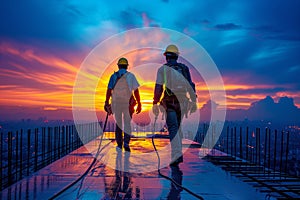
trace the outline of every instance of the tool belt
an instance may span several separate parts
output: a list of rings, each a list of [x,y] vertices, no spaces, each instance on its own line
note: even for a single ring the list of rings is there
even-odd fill
[[[171,110],[176,112],[177,113],[184,114],[186,117],[187,119],[188,113],[188,106],[189,102],[188,98],[184,97],[179,100],[177,98],[175,95],[170,95],[172,96],[167,96],[162,99],[160,103],[165,110],[166,112],[171,111]]]

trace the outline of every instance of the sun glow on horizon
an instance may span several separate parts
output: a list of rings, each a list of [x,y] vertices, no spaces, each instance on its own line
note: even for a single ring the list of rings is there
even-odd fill
[[[2,94],[0,98],[0,106],[40,106],[45,110],[54,111],[60,109],[72,110],[72,95],[74,83],[80,64],[78,64],[76,59],[71,63],[62,58],[46,52],[47,51],[38,51],[33,47],[6,42],[0,49],[1,54],[5,55],[9,59],[3,60],[3,64],[8,67],[0,69],[0,73],[1,81],[0,90]],[[143,112],[151,110],[152,106],[156,72],[163,62],[159,51],[150,49],[131,52],[125,55],[129,61],[129,70],[135,74],[141,86],[139,87]],[[230,82],[230,77],[222,77],[225,81],[224,90],[225,88],[227,102],[226,107],[230,109],[247,109],[254,102],[263,99],[266,95],[270,95],[274,100],[284,96],[288,96],[294,98],[296,107],[300,107],[299,98],[300,92],[276,92],[270,93],[256,92],[257,89],[265,90],[281,86],[267,85],[253,85],[242,83]],[[95,106],[96,111],[103,111],[106,90],[110,75],[118,69],[116,65],[117,58],[107,66],[91,66],[92,70],[96,70],[100,67],[106,68],[101,77],[97,77],[88,73],[84,75],[91,80],[98,80],[98,85],[95,89],[87,86],[82,94],[84,97],[84,92],[95,92]],[[196,89],[198,97],[198,108],[201,108],[210,98],[209,90],[218,90],[223,89],[218,87],[212,88],[208,88],[201,77],[197,77],[191,73],[193,80],[197,80],[196,85]],[[222,107],[225,105],[218,105]]]

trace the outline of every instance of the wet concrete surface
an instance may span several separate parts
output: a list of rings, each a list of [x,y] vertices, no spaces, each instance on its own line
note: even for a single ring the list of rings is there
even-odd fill
[[[76,184],[57,197],[56,199],[141,199],[181,199],[185,200],[197,198],[173,184],[168,180],[160,176],[157,171],[158,164],[158,160],[150,138],[135,138],[131,140],[131,152],[126,152],[116,147],[116,144],[110,140],[103,140],[101,146],[104,147],[98,157],[98,159],[87,175]],[[191,142],[187,140],[183,140],[184,146],[184,162],[177,167],[169,167],[170,155],[169,139],[155,139],[155,144],[159,150],[159,154],[161,158],[161,173],[174,179],[176,182],[205,199],[213,200],[226,199],[265,199],[265,195],[225,171],[202,158],[205,155],[210,151],[201,148],[197,145],[190,146]],[[35,173],[31,176],[24,179],[7,188],[1,192],[1,199],[48,199],[69,185],[84,173],[89,167],[98,148],[99,140],[95,140]]]

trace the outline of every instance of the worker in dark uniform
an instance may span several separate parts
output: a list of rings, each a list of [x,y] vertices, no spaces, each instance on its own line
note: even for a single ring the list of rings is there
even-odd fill
[[[159,104],[164,108],[166,116],[166,122],[169,133],[171,145],[171,161],[170,166],[176,166],[183,161],[182,150],[182,133],[180,129],[181,122],[184,114],[196,112],[197,111],[195,85],[192,81],[189,69],[186,65],[177,62],[178,57],[179,53],[177,46],[173,45],[169,45],[166,49],[164,53],[167,62],[157,70],[156,83],[154,93],[154,98],[152,110],[155,116],[157,117],[160,111]]]

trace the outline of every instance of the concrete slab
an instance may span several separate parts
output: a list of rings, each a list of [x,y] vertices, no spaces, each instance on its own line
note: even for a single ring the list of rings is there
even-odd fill
[[[86,177],[60,195],[55,199],[138,199],[142,200],[163,199],[182,199],[187,200],[196,198],[184,190],[177,187],[168,180],[160,176],[157,171],[157,158],[152,146],[151,139],[140,138],[131,140],[131,153],[122,151],[116,148],[114,143],[109,140],[103,140],[102,146],[106,146],[98,157],[102,159],[97,161]],[[180,164],[178,168],[170,168],[168,165],[170,158],[170,151],[168,139],[155,139],[155,143],[159,150],[161,158],[161,173],[172,178],[186,188],[205,199],[211,200],[222,199],[226,200],[231,199],[244,200],[251,199],[265,199],[265,194],[261,193],[254,188],[209,162],[200,158],[206,153],[195,145],[189,148],[190,141],[184,141],[184,163]],[[82,175],[93,161],[93,153],[97,151],[99,140],[95,140],[35,173],[31,176],[24,179],[7,188],[1,192],[1,199],[48,199],[66,187]]]

